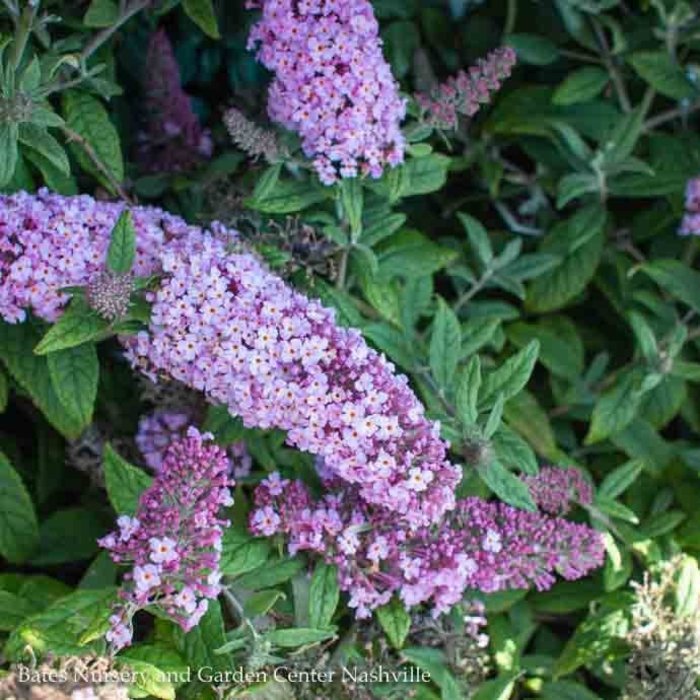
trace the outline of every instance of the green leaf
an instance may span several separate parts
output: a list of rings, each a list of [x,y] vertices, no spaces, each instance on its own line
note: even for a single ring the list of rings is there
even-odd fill
[[[33,349],[38,341],[36,329],[29,323],[12,325],[0,322],[0,357],[5,363],[10,373],[17,382],[30,396],[33,402],[42,412],[50,423],[61,433],[69,439],[76,439],[82,431],[81,425],[67,413],[53,388],[46,358],[34,356]]]
[[[495,450],[498,461],[508,468],[516,470],[529,475],[536,475],[539,471],[536,457],[532,449],[528,443],[514,431],[510,429],[507,425],[502,424],[493,437],[492,444]]]
[[[645,81],[659,93],[675,100],[691,99],[696,93],[696,89],[687,77],[682,67],[676,64],[667,51],[640,51],[628,56],[627,60],[641,78]]]
[[[620,432],[632,422],[636,415],[639,407],[641,398],[639,372],[629,371],[621,375],[617,382],[598,399],[594,407],[589,430],[585,440],[585,444],[593,444]]]
[[[560,55],[556,46],[553,42],[541,35],[520,33],[522,34],[512,34],[506,37],[506,43],[516,50],[519,61],[524,63],[539,66],[551,64],[557,60]]]
[[[423,157],[409,159],[406,163],[390,172],[388,177],[398,178],[398,187],[391,197],[392,202],[404,197],[426,194],[439,190],[445,185],[450,159],[446,156],[434,153]]]
[[[87,27],[96,28],[102,28],[111,26],[119,19],[119,8],[114,0],[92,0],[90,5],[83,18],[83,22]]]
[[[514,673],[509,673],[483,683],[470,698],[470,700],[507,700],[511,697],[518,674]]]
[[[638,459],[633,459],[621,465],[608,474],[603,480],[598,488],[598,495],[607,498],[613,499],[621,494],[632,485],[645,468],[645,464],[644,460]]]
[[[473,355],[466,367],[460,370],[457,383],[455,402],[459,421],[465,426],[471,426],[476,422],[478,415],[477,401],[482,380],[481,373],[481,365],[478,355]]]
[[[310,584],[309,603],[309,621],[313,628],[323,629],[329,626],[339,602],[338,572],[335,566],[319,563],[316,567]]]
[[[68,127],[82,137],[108,170],[116,182],[121,183],[124,179],[124,166],[119,135],[107,112],[99,100],[86,92],[78,91],[66,91],[62,99],[64,116]],[[92,175],[114,194],[112,186],[108,180],[87,155],[83,146],[77,142],[72,149],[81,167]]]
[[[675,593],[676,601],[675,609],[678,616],[682,617],[695,614],[698,608],[700,601],[700,571],[698,565],[698,561],[693,557],[689,556],[684,558],[678,578],[678,582]]]
[[[663,259],[644,264],[638,269],[648,275],[660,286],[673,296],[700,314],[700,272],[679,261]]]
[[[0,631],[5,632],[11,631],[25,619],[35,612],[34,606],[28,601],[18,595],[9,592],[4,590],[0,590]]]
[[[52,385],[59,400],[73,420],[84,429],[91,424],[97,395],[99,375],[99,363],[95,345],[91,343],[85,343],[78,346],[54,352],[47,356],[47,362]]]
[[[128,659],[129,671],[134,673],[135,679],[133,684],[130,690],[132,694],[139,693],[136,697],[145,697],[140,693],[145,693],[147,697],[158,698],[162,700],[175,700],[176,697],[174,684],[168,680],[168,676],[159,668],[151,664],[132,657]]]
[[[533,512],[537,510],[528,488],[525,484],[496,460],[492,460],[487,466],[478,465],[479,474],[490,490],[506,503],[515,507]]]
[[[526,304],[529,310],[536,312],[545,312],[554,310],[566,305],[583,291],[592,278],[599,263],[604,243],[603,231],[606,219],[606,211],[599,206],[590,206],[581,210],[569,219],[554,226],[551,232],[544,238],[539,252],[561,255],[561,262],[556,267],[532,281],[528,289]]]
[[[378,277],[383,280],[388,280],[399,276],[409,279],[431,275],[449,264],[457,256],[457,252],[449,248],[437,244],[418,231],[412,230],[403,230],[383,242],[377,252],[379,267]]]
[[[442,298],[438,298],[438,309],[434,320],[429,351],[430,368],[439,386],[444,389],[449,386],[454,376],[460,355],[461,331],[459,322],[455,314]]]
[[[24,147],[36,152],[42,156],[54,167],[60,172],[67,176],[70,172],[70,165],[66,154],[63,148],[49,132],[44,128],[35,124],[29,123],[24,123],[20,125],[18,136],[19,140]]]
[[[108,327],[108,322],[99,317],[96,312],[89,308],[82,298],[74,298],[70,305],[66,310],[51,327],[34,349],[35,355],[44,355],[62,350],[76,347],[100,338],[106,331]]]
[[[35,549],[39,540],[39,533],[36,515],[32,501],[20,477],[2,452],[0,452],[0,554],[10,562],[19,563],[27,559]]]
[[[43,611],[24,620],[11,634],[5,646],[5,654],[9,659],[18,660],[24,658],[27,646],[31,647],[37,655],[49,652],[56,655],[83,655],[91,650],[99,649],[102,644],[85,646],[80,643],[81,638],[85,631],[95,623],[96,619],[104,617],[105,622],[111,613],[111,604],[115,599],[115,588],[93,590],[79,590],[58,600]]]
[[[223,619],[220,605],[218,600],[209,600],[207,611],[197,627],[185,634],[179,627],[175,628],[175,636],[176,648],[191,668],[202,668],[207,667],[213,671],[229,669],[229,661],[226,657],[216,654],[216,650],[223,646],[226,642]]]
[[[131,212],[125,209],[120,215],[110,234],[110,242],[108,250],[106,263],[109,270],[116,274],[125,274],[130,272],[133,266],[136,252],[136,234],[133,223]]]
[[[222,552],[220,566],[221,571],[228,576],[239,576],[258,569],[265,564],[270,555],[270,546],[264,538],[254,538],[244,530],[234,527],[230,527],[225,531],[222,544]]]
[[[38,550],[31,560],[33,566],[53,566],[92,558],[98,551],[97,539],[105,533],[104,521],[94,512],[85,508],[76,507],[55,511],[42,522],[40,528],[40,545]]]
[[[459,212],[458,217],[468,236],[471,247],[475,255],[484,267],[488,266],[493,258],[493,251],[489,236],[483,225],[475,218],[465,213]]]
[[[268,562],[264,565],[238,578],[236,582],[237,586],[251,590],[259,590],[276,586],[289,580],[295,576],[303,567],[303,562],[299,559],[286,559],[270,562]]]
[[[414,21],[394,21],[382,33],[382,39],[384,43],[386,56],[390,63],[394,75],[398,78],[404,78],[412,66],[415,51],[420,45],[420,36]]]
[[[596,496],[595,505],[601,512],[611,517],[635,524],[639,522],[637,515],[629,508],[618,501],[604,496]]]
[[[12,178],[19,160],[18,139],[19,129],[17,124],[13,123],[4,123],[0,125],[0,187],[5,186]]]
[[[627,608],[632,597],[628,594],[613,593],[611,600],[620,601],[616,609],[608,604],[597,612],[589,615],[577,628],[566,644],[555,665],[554,672],[555,679],[571,673],[581,666],[596,661],[601,661],[622,653],[619,649],[621,640],[627,632],[628,627]]]
[[[152,484],[152,477],[123,459],[110,445],[106,444],[104,450],[103,464],[106,487],[109,499],[116,513],[133,516],[136,512],[141,494]]]
[[[294,648],[319,643],[335,636],[335,631],[321,630],[309,628],[286,628],[271,631],[265,634],[265,640],[279,647],[288,648]]]
[[[395,649],[401,649],[404,644],[410,630],[411,622],[411,618],[402,602],[395,596],[389,603],[376,609],[375,614],[380,624],[391,644]]]
[[[543,700],[602,700],[599,696],[580,684],[572,681],[558,681],[546,683],[542,689],[542,696]]]
[[[0,367],[0,413],[4,412],[7,406],[9,399],[9,381],[4,371]]]
[[[610,79],[607,71],[594,66],[588,66],[572,72],[556,90],[552,98],[552,102],[557,105],[569,105],[589,101],[598,95],[605,87]]]
[[[263,213],[274,214],[285,214],[294,213],[325,200],[329,196],[328,192],[319,185],[312,182],[308,182],[292,180],[278,180],[273,188],[267,188],[262,192],[255,191],[253,197],[247,200],[247,206]]]
[[[683,512],[678,510],[673,510],[656,514],[649,518],[641,525],[640,530],[647,538],[651,539],[658,538],[675,530],[688,516]]]
[[[504,403],[504,395],[499,393],[489,415],[486,423],[483,428],[483,437],[488,440],[493,436],[500,426],[503,413]]]
[[[183,0],[183,8],[192,21],[206,34],[213,39],[221,39],[219,30],[212,0]]]
[[[284,599],[286,597],[284,593],[278,590],[273,589],[260,591],[254,593],[245,601],[244,608],[245,615],[252,618],[255,617],[265,615],[271,610],[280,598]]]
[[[528,382],[536,363],[539,351],[539,344],[538,340],[534,340],[509,358],[499,367],[485,376],[479,398],[479,407],[486,408],[491,407],[501,393],[505,401],[518,394]]]
[[[353,241],[358,241],[362,232],[362,218],[364,202],[362,182],[358,177],[341,180],[339,186],[342,205],[344,214],[350,225],[351,237]]]

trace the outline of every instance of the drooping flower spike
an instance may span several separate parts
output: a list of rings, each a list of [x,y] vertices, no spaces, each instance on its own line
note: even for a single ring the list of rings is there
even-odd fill
[[[230,465],[222,448],[208,442],[211,437],[190,427],[185,437],[174,442],[169,446],[153,484],[142,494],[135,516],[122,515],[117,519],[118,530],[102,538],[98,544],[109,551],[115,563],[131,566],[120,589],[120,601],[110,619],[111,626],[106,637],[116,651],[132,642],[132,617],[140,609],[155,605],[187,631],[195,626],[206,612],[209,599],[216,598],[220,591],[219,563],[223,531],[230,524],[219,517],[220,509],[233,504],[230,488],[234,483],[228,476]]]
[[[461,472],[446,459],[447,445],[439,436],[439,426],[427,419],[406,378],[397,374],[385,357],[370,349],[357,331],[337,327],[332,312],[295,291],[268,270],[253,254],[242,251],[235,233],[217,225],[207,232],[155,208],[135,208],[132,213],[137,233],[136,275],[157,274],[162,278],[151,298],[152,315],[147,332],[122,339],[133,364],[154,378],[164,374],[226,406],[250,427],[286,429],[289,444],[317,455],[321,475],[331,494],[314,504],[301,485],[288,487],[291,504],[273,498],[269,483],[260,488],[251,526],[259,534],[287,533],[294,550],[309,549],[339,563],[342,584],[361,615],[399,591],[407,605],[426,601],[443,610],[466,585],[494,591],[509,586],[550,585],[554,570],[568,577],[580,576],[601,562],[600,537],[587,527],[474,499],[455,504],[455,490]],[[123,207],[82,197],[61,197],[42,192],[37,195],[18,194],[0,198],[0,315],[9,322],[23,320],[27,309],[47,320],[56,320],[67,300],[59,288],[86,284],[102,270],[109,234]],[[163,562],[141,560],[132,580],[136,601],[160,579]],[[356,554],[361,575],[340,565]],[[115,619],[115,640],[125,639],[123,618]],[[399,577],[393,568],[396,560],[408,570]],[[133,521],[123,522],[130,540]],[[292,524],[283,512],[286,506],[294,515]]]

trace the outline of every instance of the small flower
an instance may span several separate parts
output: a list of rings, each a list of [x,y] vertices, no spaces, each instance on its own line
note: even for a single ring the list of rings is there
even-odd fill
[[[197,609],[197,600],[195,594],[191,588],[185,587],[175,596],[174,600],[175,604],[184,610],[189,616]]]
[[[176,542],[168,537],[160,538],[151,537],[149,541],[151,551],[150,556],[151,561],[158,563],[167,563],[178,560],[179,556],[176,550]]]
[[[265,507],[255,511],[251,520],[251,528],[255,532],[265,536],[271,536],[276,533],[281,519],[271,506],[265,506]]]
[[[134,567],[133,576],[137,591],[142,593],[147,592],[153,588],[157,587],[161,583],[160,572],[160,568],[152,564],[145,564],[147,565]]]
[[[117,517],[117,525],[119,528],[119,539],[124,542],[129,540],[138,530],[140,526],[140,522],[137,518],[124,515]]]
[[[488,530],[483,539],[482,544],[484,551],[498,554],[502,549],[502,542],[500,534],[494,530]]]

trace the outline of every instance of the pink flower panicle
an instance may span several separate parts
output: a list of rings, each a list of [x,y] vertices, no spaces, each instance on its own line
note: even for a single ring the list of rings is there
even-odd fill
[[[190,170],[212,155],[213,145],[210,133],[202,128],[192,108],[190,97],[182,89],[179,67],[170,41],[164,29],[160,29],[151,36],[146,54],[144,90],[146,126],[141,135],[139,154],[141,163],[147,170],[155,172],[169,172]]]
[[[326,469],[345,481],[359,485],[362,497],[418,525],[437,521],[445,511],[454,506],[454,490],[461,474],[446,458],[446,444],[439,438],[439,426],[425,418],[423,407],[408,386],[407,377],[394,375],[394,366],[367,345],[358,331],[337,327],[332,312],[291,289],[248,252],[227,253],[225,242],[211,235],[205,234],[167,244],[162,255],[164,279],[152,298],[151,331],[127,340],[132,363],[170,376],[205,393],[211,402],[227,404],[232,413],[241,416],[245,427],[276,428],[287,431],[288,443],[322,458]]]
[[[164,458],[171,443],[186,436],[188,428],[195,423],[195,412],[189,407],[182,407],[177,410],[165,409],[157,409],[140,417],[139,424],[135,440],[147,466],[154,471],[160,471]],[[232,467],[231,472],[235,479],[239,479],[249,476],[252,468],[252,459],[243,440],[232,444],[227,447],[227,453]]]
[[[501,47],[489,53],[485,59],[481,59],[467,71],[461,71],[454,77],[450,77],[446,82],[439,85],[432,94],[417,94],[416,99],[423,112],[423,118],[434,127],[451,131],[457,127],[459,114],[471,117],[479,110],[481,106],[490,102],[494,93],[499,90],[503,81],[509,77],[516,62],[516,52],[510,47]]]
[[[463,598],[468,589],[492,592],[509,588],[525,588],[533,584],[541,590],[553,585],[555,572],[569,579],[580,577],[602,563],[603,550],[600,538],[590,528],[563,520],[520,510],[500,503],[471,498],[460,501],[439,526],[411,530],[385,510],[369,508],[355,489],[343,488],[314,501],[303,482],[289,481],[274,473],[262,483],[255,493],[255,507],[250,518],[250,530],[261,536],[284,534],[288,539],[290,552],[313,551],[338,567],[340,586],[350,593],[350,605],[362,619],[397,593],[408,608],[428,602],[436,614],[446,611]]]
[[[311,550],[338,564],[341,584],[362,616],[397,592],[408,606],[428,601],[441,612],[469,587],[495,591],[508,586],[549,585],[556,570],[565,577],[581,576],[599,563],[602,550],[599,535],[585,526],[476,499],[454,501],[461,471],[447,460],[447,444],[439,437],[439,425],[429,420],[407,381],[384,356],[369,348],[358,331],[337,326],[332,312],[295,291],[238,244],[236,234],[216,225],[206,232],[158,209],[135,207],[132,212],[137,234],[136,275],[161,277],[157,290],[151,293],[152,315],[147,332],[121,339],[133,364],[154,379],[164,374],[203,394],[209,401],[225,405],[249,427],[286,430],[288,443],[317,457],[318,470],[329,494],[315,502],[303,485],[271,477],[258,490],[250,528],[259,535],[286,534],[292,551]],[[110,232],[123,207],[83,197],[62,197],[42,191],[37,195],[19,194],[0,197],[0,316],[11,322],[22,321],[28,309],[44,320],[55,321],[68,299],[59,288],[85,284],[103,268]],[[182,543],[188,541],[171,520],[178,512],[186,534],[193,518],[165,506],[165,486],[181,485],[204,502],[212,519],[226,479],[216,468],[211,477],[222,481],[205,494],[192,480],[208,464],[228,470],[221,448],[202,446],[203,438],[191,435],[166,452],[150,494],[133,520],[123,519],[120,531],[102,543],[135,567],[124,593],[124,604],[113,620],[112,643],[127,643],[130,615],[153,594],[177,616],[192,606],[188,593],[182,594],[181,605],[171,599],[181,593],[183,556]],[[178,559],[155,561],[150,555],[150,539],[173,538]],[[167,424],[143,430],[142,444],[147,455],[156,453],[146,435],[169,429]],[[198,572],[185,582],[197,593]],[[203,552],[215,572],[216,553]],[[212,523],[212,550],[221,531]],[[191,447],[196,457],[179,458]]]
[[[680,235],[700,235],[700,176],[690,180],[687,185],[685,201],[686,213],[682,221],[679,231]]]
[[[550,466],[541,467],[539,474],[535,476],[526,476],[523,480],[529,488],[531,496],[539,508],[544,512],[556,515],[564,515],[570,511],[575,504],[588,505],[593,502],[593,489],[590,483],[584,476],[581,471],[575,468],[562,468]]]
[[[315,168],[323,184],[332,184],[340,178],[354,177],[359,174],[380,177],[386,165],[395,166],[403,161],[404,141],[399,125],[405,115],[405,101],[399,96],[398,87],[384,58],[376,20],[369,0],[263,0],[262,18],[252,29],[249,39],[249,48],[256,48],[259,61],[275,74],[269,93],[268,112],[271,119],[300,134],[304,153],[313,159]]]
[[[208,600],[217,597],[220,591],[219,564],[223,529],[230,524],[217,516],[221,508],[232,505],[228,461],[221,447],[208,443],[210,437],[190,427],[186,436],[170,445],[152,485],[142,495],[134,518],[122,514],[117,521],[119,528],[99,541],[100,546],[108,550],[116,563],[130,565],[132,570],[125,575],[120,594],[121,600],[110,619],[111,625],[106,637],[115,651],[130,644],[132,636],[132,619],[135,611],[155,604],[186,631],[195,626],[207,610]]]

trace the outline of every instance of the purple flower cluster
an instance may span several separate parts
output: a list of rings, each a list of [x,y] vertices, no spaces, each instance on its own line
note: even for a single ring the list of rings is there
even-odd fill
[[[385,357],[370,349],[357,331],[337,327],[332,312],[293,290],[248,252],[227,252],[225,240],[202,233],[169,243],[162,252],[164,280],[152,297],[151,329],[128,341],[129,355],[135,365],[164,373],[205,393],[210,400],[228,406],[232,413],[241,416],[246,427],[285,429],[290,444],[322,458],[325,470],[360,489],[361,498],[401,516],[415,526],[437,521],[454,503],[454,489],[460,477],[459,470],[446,460],[446,444],[439,438],[439,426],[427,419],[405,376],[397,376]]]
[[[588,505],[593,501],[593,489],[590,483],[584,476],[581,471],[575,468],[562,468],[550,466],[541,467],[539,474],[535,476],[528,476],[523,479],[529,489],[531,496],[541,511],[556,515],[564,515],[570,511],[575,504]]]
[[[686,213],[682,221],[679,231],[680,235],[700,235],[700,176],[690,180],[687,184],[685,201]]]
[[[209,132],[202,128],[192,108],[190,97],[182,89],[179,67],[171,43],[165,30],[159,29],[150,38],[145,62],[144,103],[145,130],[140,134],[139,159],[145,169],[155,172],[172,172],[189,170],[212,155],[213,143]]]
[[[369,0],[262,0],[262,18],[252,29],[248,45],[257,49],[258,58],[275,76],[269,92],[268,111],[271,119],[300,134],[305,154],[311,158],[322,182],[330,185],[340,178],[354,177],[360,173],[379,178],[386,164],[393,166],[403,161],[404,145],[400,124],[405,115],[405,102],[398,94],[398,87],[384,58],[376,20]]]
[[[164,457],[170,444],[186,435],[188,428],[195,423],[195,412],[186,406],[178,410],[159,409],[144,415],[140,418],[135,441],[148,467],[157,472],[161,469]],[[226,450],[232,466],[232,475],[237,479],[249,476],[252,468],[252,458],[242,440],[231,445]]]
[[[135,516],[122,515],[117,519],[118,529],[98,541],[102,547],[108,550],[116,563],[129,565],[133,568],[125,575],[120,594],[120,601],[110,619],[111,625],[106,637],[113,649],[117,650],[131,643],[133,615],[140,609],[155,605],[187,631],[195,626],[207,610],[208,600],[217,597],[220,591],[219,563],[223,530],[230,523],[217,517],[221,508],[232,505],[228,461],[222,448],[208,443],[209,437],[190,427],[186,437],[171,444],[153,483],[141,496]]]
[[[155,208],[133,209],[138,241],[137,273],[162,276],[156,291],[151,293],[152,313],[148,331],[122,339],[133,365],[153,378],[168,375],[241,416],[246,427],[285,429],[288,443],[315,455],[328,495],[315,502],[302,485],[272,477],[258,489],[251,527],[258,534],[286,533],[293,551],[308,549],[339,565],[341,584],[362,616],[398,591],[407,606],[429,601],[438,611],[446,609],[470,587],[488,591],[514,586],[550,586],[555,570],[567,578],[582,575],[602,561],[601,540],[593,530],[558,519],[476,499],[454,501],[461,471],[447,460],[447,444],[439,437],[439,425],[429,420],[404,376],[394,374],[394,366],[365,343],[358,331],[337,327],[332,312],[290,288],[251,253],[243,251],[234,233],[218,225],[205,232]],[[122,208],[83,197],[69,198],[42,193],[36,196],[22,194],[0,197],[0,315],[11,322],[23,319],[26,308],[47,320],[55,320],[66,300],[59,288],[84,283],[101,270],[110,231]],[[201,500],[210,515],[229,498],[224,493],[226,459],[220,448],[204,447],[194,434],[167,452],[137,523],[127,518],[107,546],[139,568],[130,578],[122,613],[114,619],[113,642],[125,642],[131,613],[154,592],[175,616],[185,609],[171,601],[182,590],[169,574],[182,571],[172,562],[152,560],[149,539],[173,538],[178,529],[168,518],[167,493],[184,489]],[[547,472],[529,487],[544,508],[560,512],[563,499],[586,500],[585,486],[578,484],[562,493],[561,482]],[[165,442],[155,437],[161,431],[178,430],[183,421],[162,421],[144,427],[141,442],[147,455],[153,456]],[[174,551],[182,562],[179,534]],[[201,472],[210,475],[192,487]],[[183,516],[185,533],[191,522]],[[200,592],[188,578],[186,586]]]
[[[503,80],[510,76],[516,61],[516,53],[511,47],[501,47],[491,52],[485,59],[481,59],[466,72],[461,70],[455,77],[451,77],[444,83],[438,86],[432,94],[417,94],[416,99],[423,112],[423,118],[430,124],[437,128],[449,130],[457,127],[459,114],[471,117],[485,104],[489,103],[494,92],[500,89]]]
[[[250,529],[258,535],[284,534],[288,538],[290,552],[313,551],[338,567],[340,587],[350,593],[350,605],[359,617],[367,617],[373,609],[388,602],[397,593],[407,607],[428,603],[436,614],[446,611],[462,599],[469,588],[489,592],[512,588],[525,588],[534,584],[539,590],[552,586],[555,572],[568,579],[579,578],[602,563],[604,553],[600,537],[590,528],[561,519],[524,511],[499,503],[470,498],[459,502],[438,527],[408,528],[385,510],[370,508],[353,488],[341,488],[314,501],[303,482],[285,480],[275,473],[266,479],[255,493],[255,507],[250,518]]]
[[[110,230],[123,208],[121,204],[97,202],[89,196],[63,197],[41,191],[37,194],[20,193],[0,199],[0,316],[11,323],[25,320],[25,309],[31,309],[39,316],[50,321],[55,321],[69,297],[59,291],[66,286],[83,286],[100,277],[104,268]],[[158,268],[158,252],[164,243],[168,227],[186,227],[182,221],[163,212],[156,216],[151,210],[137,208],[133,212],[138,238],[134,274],[145,275]]]

